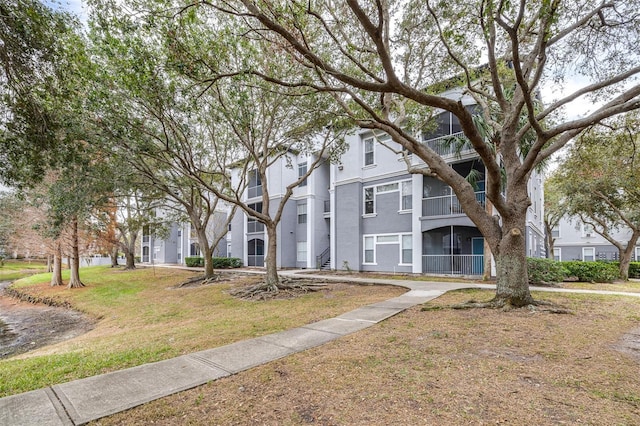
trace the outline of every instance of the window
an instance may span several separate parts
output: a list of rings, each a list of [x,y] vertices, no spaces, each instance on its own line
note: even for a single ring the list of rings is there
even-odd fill
[[[423,135],[423,140],[426,141],[433,139],[458,133],[462,131],[459,119],[453,114],[447,111],[438,115],[433,121],[429,123],[428,130]]]
[[[247,219],[247,233],[263,232],[265,226],[254,217],[250,216]],[[262,211],[262,202],[249,204],[248,205],[249,208],[259,213],[263,212]]]
[[[551,233],[552,238],[559,238],[560,236],[560,229],[559,225],[557,225],[553,227]]]
[[[195,243],[191,243],[190,248],[190,256],[200,256],[200,249],[199,244],[194,242]]]
[[[371,264],[375,263],[374,241],[374,237],[372,236],[365,236],[364,239],[364,263]]]
[[[553,257],[555,261],[561,261],[561,248],[554,248],[553,251]]]
[[[374,187],[367,187],[369,188],[364,188],[364,213],[367,214],[374,214],[375,212],[375,208]]]
[[[592,247],[586,247],[582,249],[583,253],[583,261],[594,261],[595,259],[595,249]]]
[[[582,237],[588,238],[594,236],[594,233],[593,226],[589,224],[582,224]]]
[[[248,192],[248,197],[251,198],[257,197],[262,195],[262,185],[260,176],[257,170],[254,170],[249,173]]]
[[[298,164],[298,177],[300,178],[306,174],[308,170],[307,167],[307,163],[305,162],[303,162]],[[306,186],[307,184],[307,180],[306,178],[298,185],[301,186]]]
[[[385,263],[389,261],[394,262],[398,261],[398,265],[404,266],[411,265],[413,261],[412,240],[412,234],[382,234],[380,235],[367,235],[363,237],[364,245],[364,259],[363,264],[377,264],[377,257],[376,252],[381,245],[396,245],[398,248],[398,252],[399,257],[395,259],[383,259]]]
[[[395,192],[399,192],[400,211],[405,212],[412,209],[412,182],[409,180],[405,181],[380,184],[376,186],[368,187],[364,187],[364,214],[376,214],[375,204],[377,195]]]
[[[381,193],[386,193],[396,191],[398,190],[398,183],[392,183],[390,184],[382,184],[377,186],[376,189],[376,193],[380,194]]]
[[[398,242],[398,235],[379,235],[381,236],[377,236],[377,244],[393,244],[393,243],[397,244]]]
[[[402,181],[401,184],[401,193],[400,210],[403,211],[412,210],[412,181]]]
[[[260,239],[253,239],[248,241],[247,246],[247,266],[264,266],[264,241]]]
[[[412,235],[402,235],[401,256],[401,264],[412,264]]]
[[[177,231],[177,237],[180,238],[182,237],[182,231],[183,230],[179,229]]]
[[[297,220],[298,224],[306,224],[307,222],[307,204],[298,204],[297,207],[297,215],[298,219]]]
[[[374,140],[373,138],[369,138],[364,140],[364,166],[369,166],[374,164]]]
[[[307,242],[305,241],[303,242],[297,242],[297,261],[300,262],[306,262],[307,260]]]
[[[640,261],[640,247],[636,247],[635,250],[635,259],[636,261]]]

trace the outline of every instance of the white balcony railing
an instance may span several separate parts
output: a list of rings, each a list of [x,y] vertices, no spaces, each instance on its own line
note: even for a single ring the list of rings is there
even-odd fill
[[[431,216],[439,216],[448,215],[465,214],[456,195],[454,194],[442,196],[423,198],[422,203],[422,215],[426,217]],[[477,202],[484,206],[485,204],[485,191],[479,191],[475,193]]]
[[[448,157],[457,155],[461,155],[473,152],[474,150],[472,146],[465,137],[463,131],[449,135],[447,135],[432,139],[427,140],[423,142],[425,144],[439,155],[442,157]],[[451,140],[456,138],[459,140]],[[460,141],[464,138],[464,142]]]
[[[423,255],[422,268],[422,273],[462,275],[480,275],[483,273],[484,255],[462,254],[460,255]]]

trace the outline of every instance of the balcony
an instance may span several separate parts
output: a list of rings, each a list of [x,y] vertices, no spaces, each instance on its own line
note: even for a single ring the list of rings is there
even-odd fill
[[[453,134],[447,135],[432,139],[422,142],[443,158],[449,157],[460,156],[466,154],[473,153],[474,151],[473,147],[466,138],[463,132],[459,132]]]
[[[423,198],[422,203],[422,214],[424,217],[452,215],[465,214],[456,195],[451,193],[450,195],[446,195],[434,197]],[[476,200],[483,206],[485,206],[485,191],[475,191]]]
[[[423,255],[422,268],[423,273],[455,275],[482,275],[484,266],[484,255],[462,254],[458,255]]]

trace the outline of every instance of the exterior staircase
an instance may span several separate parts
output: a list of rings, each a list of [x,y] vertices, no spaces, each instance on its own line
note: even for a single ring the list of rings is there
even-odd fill
[[[319,256],[316,256],[316,268],[322,270],[330,270],[330,248],[328,248],[322,252]]]

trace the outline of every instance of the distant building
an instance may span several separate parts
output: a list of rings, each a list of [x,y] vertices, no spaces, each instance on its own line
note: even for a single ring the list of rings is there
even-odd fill
[[[619,260],[619,250],[603,237],[595,232],[591,226],[584,223],[577,218],[569,218],[563,217],[558,224],[552,231],[552,235],[555,239],[553,253],[554,259],[559,261],[580,260],[584,261],[607,260],[612,261]],[[622,228],[611,235],[616,241],[624,243],[630,239],[631,231],[627,228]],[[640,245],[636,245],[632,260],[640,261]]]

